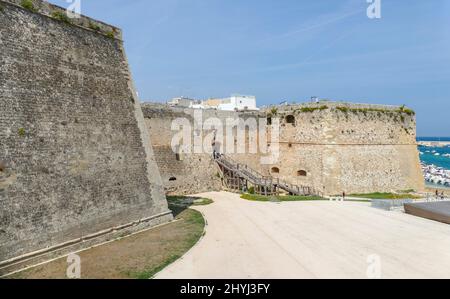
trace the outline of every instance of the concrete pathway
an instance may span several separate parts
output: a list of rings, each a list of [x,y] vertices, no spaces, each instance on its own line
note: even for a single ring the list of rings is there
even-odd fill
[[[371,208],[368,203],[348,202],[285,202],[281,203],[259,202],[252,202],[240,199],[239,195],[223,192],[214,192],[200,195],[214,199],[215,203],[209,206],[195,207],[206,216],[208,223],[206,236],[189,252],[182,258],[159,273],[156,278],[234,278],[238,279],[253,278],[257,279],[272,278],[360,278],[377,277],[380,272],[382,278],[450,278],[450,226],[397,212],[390,212]]]

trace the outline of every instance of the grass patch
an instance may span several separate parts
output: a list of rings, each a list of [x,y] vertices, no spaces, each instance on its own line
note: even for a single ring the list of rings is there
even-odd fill
[[[390,115],[396,117],[396,114],[400,114],[402,117],[399,119],[405,120],[404,116],[401,115],[405,114],[409,116],[413,116],[417,113],[414,111],[403,106],[396,110],[387,109],[379,108],[352,108],[344,106],[337,106],[336,109],[346,114],[350,112],[354,114],[362,113],[366,116],[370,113],[376,113],[379,118],[383,114],[385,114]]]
[[[352,194],[348,196],[351,197],[361,198],[374,199],[418,199],[423,197],[405,193],[400,194],[388,193],[370,193],[368,194]]]
[[[19,128],[18,132],[19,136],[24,137],[26,134],[26,132],[24,128]]]
[[[214,201],[212,199],[206,198],[197,197],[181,196],[167,196],[167,199],[170,204],[175,205],[187,207],[194,206],[202,206],[212,204]]]
[[[71,24],[71,20],[67,15],[66,13],[59,11],[55,11],[52,13],[52,17],[57,20],[61,21],[67,24]]]
[[[298,110],[299,111],[303,113],[311,113],[317,111],[322,111],[328,109],[329,107],[325,105],[318,107],[303,107]]]
[[[240,198],[252,201],[268,202],[275,201],[281,202],[302,201],[318,201],[325,200],[327,199],[317,196],[267,196],[251,194],[242,194]]]
[[[115,39],[115,35],[114,31],[110,31],[106,33],[106,35],[108,38]]]
[[[81,259],[81,279],[149,279],[182,256],[195,245],[204,234],[205,220],[200,212],[179,206],[169,205],[178,221],[143,232],[97,247],[78,253]],[[55,261],[15,274],[8,278],[19,279],[65,279],[68,264],[65,257]]]
[[[33,12],[37,12],[38,10],[36,9],[32,0],[22,0],[21,2],[21,6],[26,9]]]
[[[152,278],[154,276],[168,266],[177,260],[182,257],[179,255],[173,255],[168,258],[159,265],[154,268],[142,272],[134,273],[128,273],[128,276],[138,279],[144,280]]]
[[[408,189],[406,190],[402,190],[398,192],[401,193],[407,193],[407,194],[411,193],[415,193],[417,191],[413,189]]]
[[[95,31],[99,31],[101,30],[100,26],[91,22],[89,22],[88,27],[93,30]]]

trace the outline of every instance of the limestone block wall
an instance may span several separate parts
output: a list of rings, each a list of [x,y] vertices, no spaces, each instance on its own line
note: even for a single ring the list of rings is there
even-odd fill
[[[210,110],[202,111],[202,120],[216,118],[226,125],[227,119],[241,118],[245,120],[253,118],[259,122],[264,118],[273,125],[268,124],[264,132],[268,147],[272,149],[279,148],[279,160],[272,164],[261,164],[261,158],[266,155],[260,146],[256,153],[247,153],[226,152],[227,156],[241,163],[246,164],[265,175],[271,175],[298,185],[310,186],[327,194],[338,194],[344,191],[349,193],[387,192],[413,189],[422,190],[424,186],[415,137],[416,133],[415,113],[405,107],[329,102],[322,103],[272,107],[258,113],[241,113]],[[178,118],[187,118],[193,128],[195,109],[171,108],[164,105],[146,104],[143,109],[154,146],[158,151],[156,158],[163,175],[165,187],[173,192],[203,190],[211,187],[197,182],[204,182],[214,176],[215,170],[211,172],[211,164],[202,164],[199,160],[211,162],[209,155],[186,154],[183,161],[177,161],[175,153],[169,147],[175,132],[171,130],[171,123]],[[275,119],[280,119],[279,142],[272,140],[272,128],[276,123]],[[235,142],[238,130],[234,130],[232,135],[225,138],[223,146]],[[247,131],[245,139],[246,147],[253,137]],[[212,132],[200,129],[199,135],[206,136]],[[257,134],[258,143],[262,135]],[[175,174],[182,175],[180,181]],[[178,181],[170,181],[175,176]]]
[[[294,183],[311,186],[328,194],[338,194],[344,191],[348,193],[387,192],[413,189],[421,191],[424,187],[424,180],[420,169],[419,154],[416,142],[416,124],[414,112],[405,107],[341,103],[337,102],[323,102],[315,104],[296,105],[273,108],[265,110],[269,117],[281,119],[280,138],[280,161],[265,171]],[[279,169],[279,174],[273,172],[273,168]]]
[[[186,118],[193,126],[193,118],[182,109],[173,109],[160,105],[152,105],[144,104],[142,108],[149,133],[151,142],[149,145],[153,148],[156,161],[161,174],[162,181],[167,194],[172,195],[194,194],[209,191],[220,190],[222,185],[218,173],[218,169],[212,158],[212,154],[206,153],[193,153],[187,154],[180,151],[174,152],[171,145],[172,138],[177,132],[171,130],[172,122],[178,118]],[[201,132],[205,135],[208,132]]]
[[[52,11],[62,9],[41,1],[34,1],[37,13],[23,8],[15,1],[0,1],[0,165],[0,261],[5,260],[75,239],[107,229],[154,216],[158,219],[156,223],[168,221],[173,218],[168,208],[156,163],[148,146],[148,133],[139,128],[144,128],[142,113],[133,86],[121,40],[121,30],[83,16],[73,25],[52,17]]]
[[[204,152],[196,153],[191,148],[191,153],[176,152],[172,149],[171,144],[173,137],[180,131],[172,130],[172,123],[177,119],[185,119],[191,126],[191,143],[194,147],[193,137],[197,134],[201,135],[205,143],[208,137],[215,130],[207,129],[199,123],[200,129],[194,127],[195,119],[195,113],[199,113],[199,110],[178,108],[171,108],[165,105],[144,103],[142,109],[144,114],[147,127],[151,136],[151,145],[155,152],[155,158],[159,167],[164,185],[168,194],[192,194],[214,190],[221,190],[222,184],[219,175],[219,170],[212,157],[212,153],[206,152],[207,148],[203,147]],[[238,153],[236,152],[226,153],[225,149],[227,145],[227,141],[234,145],[237,132],[237,127],[228,138],[226,135],[223,140],[217,143],[221,143],[222,152],[239,162],[249,165],[255,169],[261,171],[260,158],[260,154]],[[230,112],[210,110],[201,111],[201,122],[213,119],[219,120],[223,125],[222,130],[225,136],[227,119],[238,119],[240,115],[234,112]],[[250,114],[243,117],[258,119],[259,114]],[[250,137],[248,133],[245,138],[247,143]]]

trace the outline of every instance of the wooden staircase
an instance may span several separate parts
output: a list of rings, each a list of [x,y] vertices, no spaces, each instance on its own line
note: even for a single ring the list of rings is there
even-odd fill
[[[231,190],[240,192],[249,190],[250,186],[253,186],[256,194],[268,196],[279,195],[283,191],[291,195],[308,196],[316,195],[317,196],[322,196],[321,192],[318,192],[313,188],[306,186],[301,186],[289,183],[278,178],[275,178],[271,176],[265,176],[259,173],[245,164],[239,163],[223,155],[218,155],[215,160],[221,170],[225,187]]]

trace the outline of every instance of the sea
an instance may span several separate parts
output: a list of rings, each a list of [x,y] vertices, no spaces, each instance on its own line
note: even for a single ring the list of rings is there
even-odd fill
[[[445,169],[450,170],[450,146],[440,147],[435,147],[419,146],[420,156],[422,163],[429,165],[434,165]],[[436,142],[434,141],[450,142],[450,137],[419,137],[416,141],[427,141]],[[430,187],[440,187],[440,185],[435,185],[431,183],[426,183]]]
[[[432,165],[432,164],[445,169],[450,170],[450,146],[440,147],[433,147],[419,146],[420,156],[422,162],[428,165]],[[450,142],[450,137],[421,137],[416,140],[421,141],[437,141]]]

